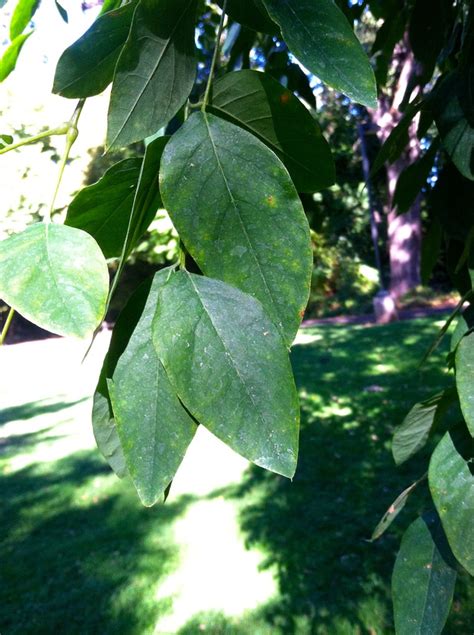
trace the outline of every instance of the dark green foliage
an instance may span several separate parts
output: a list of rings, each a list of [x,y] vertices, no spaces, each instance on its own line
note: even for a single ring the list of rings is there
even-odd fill
[[[54,81],[53,92],[65,97],[74,98],[88,97],[101,93],[112,81],[116,64],[121,51],[127,39],[133,14],[136,4],[132,2],[122,7],[99,16],[89,30],[63,53],[57,65]]]
[[[402,635],[412,635],[416,633],[434,635],[440,635],[444,628],[451,604],[457,575],[453,558],[436,514],[430,514],[417,519],[409,528],[404,535],[394,569],[392,585],[396,633]]]
[[[401,46],[416,58],[399,101],[401,113],[390,113],[395,125],[371,166],[363,164],[372,208],[382,178],[373,179],[386,163],[409,160],[416,126],[426,152],[401,173],[392,203],[403,214],[431,187],[430,176],[438,181],[423,212],[429,229],[423,255],[423,274],[426,279],[443,252],[450,277],[464,297],[426,353],[427,361],[472,293],[474,223],[473,190],[473,11],[447,0],[402,2],[388,0],[351,7],[341,0],[251,0],[221,4],[229,11],[229,23],[216,6],[193,0],[141,0],[123,5],[110,0],[90,30],[64,53],[57,67],[54,90],[64,96],[82,98],[64,132],[67,150],[60,167],[66,166],[85,97],[99,93],[112,81],[107,138],[108,149],[145,141],[145,155],[112,166],[100,181],[79,193],[69,207],[66,226],[44,222],[0,243],[0,296],[15,309],[54,332],[85,337],[94,334],[110,303],[126,262],[160,207],[164,205],[180,237],[178,261],[136,292],[118,320],[94,399],[93,426],[100,449],[118,475],[130,475],[144,505],[163,499],[199,423],[255,464],[292,478],[297,466],[299,427],[298,401],[288,354],[301,321],[309,295],[312,257],[308,216],[317,231],[314,236],[316,258],[323,262],[327,228],[340,239],[357,234],[336,200],[347,193],[344,173],[360,169],[351,159],[334,159],[318,124],[331,131],[335,109],[359,120],[359,143],[371,135],[370,109],[377,106],[374,71],[352,27],[357,24],[365,43],[372,43],[381,100],[406,71],[395,64]],[[440,634],[448,613],[456,575],[452,555],[473,575],[472,372],[474,367],[470,316],[466,311],[455,334],[448,363],[456,374],[456,390],[438,385],[439,394],[416,405],[395,432],[392,452],[399,465],[419,451],[417,471],[408,484],[425,472],[431,439],[438,439],[438,424],[448,429],[430,460],[429,487],[439,517],[425,514],[411,525],[402,543],[393,578],[396,632]],[[19,0],[10,27],[11,42],[0,62],[0,81],[12,71],[27,34],[22,34],[39,3]],[[331,94],[325,87],[317,122],[304,106],[315,107],[314,83],[290,57],[290,52],[319,79],[348,97]],[[412,485],[396,498],[373,535],[378,538],[411,500]],[[458,395],[465,422],[454,428],[444,416]],[[270,498],[272,537],[279,536],[286,529]],[[354,197],[354,219],[364,216],[368,197],[360,191]],[[119,259],[111,292],[101,247],[106,257]],[[373,38],[365,33],[369,13],[384,24]],[[333,200],[332,219],[322,218],[319,202]],[[284,513],[305,514],[305,508],[287,499]],[[304,543],[304,559],[296,549],[300,574],[311,560]],[[345,476],[347,460],[333,474],[332,488]],[[334,183],[336,163],[340,181],[331,193],[312,194]],[[348,134],[344,146],[353,154],[357,139]],[[346,359],[347,372],[357,372],[358,359]],[[0,152],[9,151],[10,137],[2,134]],[[334,522],[340,528],[346,517],[339,509]],[[367,443],[356,451],[362,457],[371,453]],[[255,60],[267,73],[249,70]],[[326,496],[311,484],[311,497]],[[390,409],[384,406],[379,415],[388,418]],[[349,105],[347,97],[369,108]],[[297,627],[286,621],[286,633]]]

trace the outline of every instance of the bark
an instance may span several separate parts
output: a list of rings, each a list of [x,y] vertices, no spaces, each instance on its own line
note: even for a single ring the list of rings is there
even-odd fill
[[[415,202],[410,211],[399,216],[393,208],[393,198],[397,181],[403,170],[420,156],[420,146],[416,133],[416,122],[410,129],[410,145],[400,158],[387,168],[387,196],[386,213],[388,225],[388,247],[390,263],[390,292],[396,300],[421,283],[420,270],[421,248],[421,233],[420,198]],[[412,81],[418,70],[408,43],[408,38],[397,47],[392,67],[393,81],[390,89],[383,94],[380,100],[378,109],[372,113],[373,120],[376,126],[379,139],[383,143],[400,120],[402,115],[400,109],[415,97],[411,89]]]

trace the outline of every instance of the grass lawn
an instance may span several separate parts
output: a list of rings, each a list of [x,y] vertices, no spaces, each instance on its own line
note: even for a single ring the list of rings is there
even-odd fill
[[[139,635],[176,633],[225,635],[388,634],[393,632],[389,592],[391,571],[402,531],[427,502],[426,489],[419,488],[391,532],[374,545],[367,541],[376,522],[398,493],[425,471],[427,458],[396,469],[390,456],[390,434],[414,402],[438,391],[452,381],[439,363],[446,354],[446,342],[420,372],[416,365],[440,324],[429,318],[380,327],[323,326],[302,331],[291,355],[303,406],[299,468],[293,483],[250,466],[202,430],[178,474],[167,505],[142,509],[129,483],[116,480],[94,448],[88,417],[91,395],[105,345],[105,338],[83,368],[79,363],[82,351],[77,344],[58,339],[6,348],[0,351],[0,478],[2,491],[0,553],[0,631],[1,635],[50,633]],[[462,576],[456,588],[455,606],[445,633],[466,635],[474,632],[474,591]]]

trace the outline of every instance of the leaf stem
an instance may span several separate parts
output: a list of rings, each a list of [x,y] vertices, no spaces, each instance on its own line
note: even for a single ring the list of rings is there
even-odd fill
[[[224,27],[225,19],[226,16],[227,0],[224,0],[222,10],[220,21],[217,33],[216,42],[212,60],[207,84],[202,103],[201,109],[204,113],[208,104],[211,92],[212,83],[217,61],[219,55],[220,49],[220,43]]]
[[[21,140],[15,143],[6,146],[0,150],[0,155],[11,151],[23,146],[35,143],[47,137],[54,136],[63,135],[67,134],[69,127],[69,122],[63,125],[53,129],[49,129],[38,134]]]
[[[3,345],[5,340],[15,312],[13,308],[10,308],[7,318],[1,333],[0,336],[0,346],[2,346]]]
[[[54,210],[56,200],[62,180],[65,168],[70,155],[71,149],[75,142],[78,136],[78,122],[86,99],[81,99],[78,103],[70,120],[67,125],[66,138],[66,145],[64,153],[61,160],[58,176],[49,211],[45,214],[44,221],[46,223],[50,223],[52,214]]]

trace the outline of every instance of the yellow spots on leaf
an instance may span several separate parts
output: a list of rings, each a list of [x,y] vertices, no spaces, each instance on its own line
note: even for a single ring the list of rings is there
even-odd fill
[[[266,197],[266,201],[268,205],[268,206],[273,208],[276,207],[276,197],[272,195],[270,195]]]

